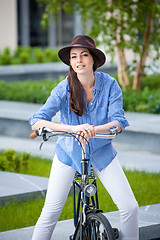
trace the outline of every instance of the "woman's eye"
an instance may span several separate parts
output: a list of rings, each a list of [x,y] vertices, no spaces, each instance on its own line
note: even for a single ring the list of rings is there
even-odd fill
[[[77,57],[75,56],[70,57],[73,59]]]
[[[84,57],[88,56],[88,54],[84,54],[81,56],[86,56]]]

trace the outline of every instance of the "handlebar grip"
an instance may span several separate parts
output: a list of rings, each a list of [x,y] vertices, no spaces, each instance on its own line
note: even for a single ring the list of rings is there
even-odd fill
[[[30,138],[33,139],[37,137],[38,135],[36,131],[30,134]]]

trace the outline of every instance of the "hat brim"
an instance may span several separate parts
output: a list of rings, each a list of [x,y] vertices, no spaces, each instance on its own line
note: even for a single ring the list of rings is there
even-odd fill
[[[100,50],[99,49],[86,46],[67,46],[69,47],[65,47],[59,50],[58,55],[62,62],[63,62],[68,65],[70,65],[70,52],[71,48],[75,47],[78,48],[76,47],[81,48],[86,48],[97,58],[99,65],[98,63],[98,67],[100,67],[105,63],[106,59],[105,54]]]

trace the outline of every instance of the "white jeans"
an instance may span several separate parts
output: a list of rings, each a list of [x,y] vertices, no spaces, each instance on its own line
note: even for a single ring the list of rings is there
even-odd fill
[[[121,226],[120,224],[121,240],[139,240],[138,221],[138,205],[133,194],[129,184],[127,180],[117,158],[117,156],[107,167],[100,172],[93,166],[94,170],[117,206],[120,212],[120,218]],[[47,193],[45,203],[43,209],[39,218],[36,224],[32,238],[32,240],[50,240],[53,231],[55,227],[60,215],[66,200],[74,177],[75,171],[73,168],[64,164],[59,161],[56,155],[54,156],[53,162],[49,180]]]

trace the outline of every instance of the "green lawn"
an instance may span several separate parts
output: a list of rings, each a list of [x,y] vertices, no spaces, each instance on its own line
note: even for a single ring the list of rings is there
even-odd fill
[[[4,231],[12,229],[21,228],[29,226],[33,226],[36,222],[40,214],[44,202],[44,198],[35,199],[29,200],[25,202],[15,202],[9,203],[4,206],[0,206],[0,231]],[[125,171],[127,177],[129,181],[140,207],[141,206],[159,203],[160,201],[160,173],[155,174],[135,171]],[[28,168],[27,170],[23,170],[22,172],[28,174],[43,176],[49,176],[49,172],[51,167],[51,161],[46,159],[35,158],[31,157],[29,161]],[[98,193],[99,197],[100,207],[104,212],[118,210],[110,197],[98,179]],[[60,220],[68,219],[73,218],[72,196],[70,195],[68,198],[61,215]]]

